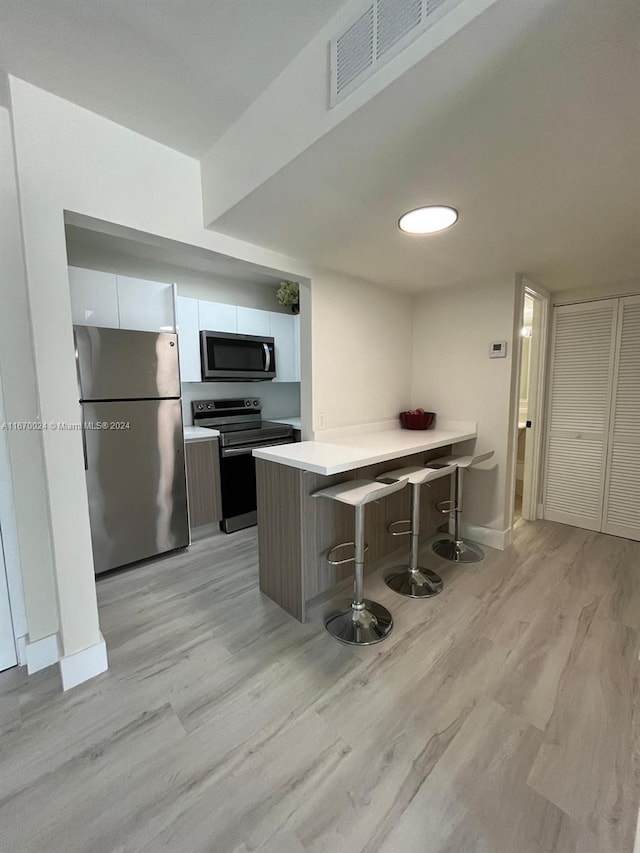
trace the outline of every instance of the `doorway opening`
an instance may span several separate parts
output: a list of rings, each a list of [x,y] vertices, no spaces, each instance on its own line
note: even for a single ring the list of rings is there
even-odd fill
[[[541,516],[539,509],[540,499],[540,474],[542,454],[544,392],[545,382],[545,362],[549,298],[545,291],[525,281],[520,329],[520,369],[518,387],[517,429],[513,518],[516,525],[520,520],[535,520]]]

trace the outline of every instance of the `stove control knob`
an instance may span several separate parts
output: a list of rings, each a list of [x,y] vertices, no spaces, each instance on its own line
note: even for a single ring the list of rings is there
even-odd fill
[[[252,404],[254,407],[258,407],[259,406],[259,402],[258,400],[254,400]]]
[[[245,400],[245,407],[250,407],[251,405],[251,401],[247,400]]]
[[[213,404],[211,403],[207,403],[206,408],[209,410],[213,409]]]
[[[202,410],[204,408],[203,404],[200,403],[196,405],[197,410]]]

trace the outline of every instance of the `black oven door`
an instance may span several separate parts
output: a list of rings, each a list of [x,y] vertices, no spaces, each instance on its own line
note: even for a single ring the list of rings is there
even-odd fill
[[[227,534],[247,527],[254,526],[257,522],[256,478],[255,461],[251,451],[257,447],[293,443],[291,437],[280,441],[272,441],[262,444],[244,445],[237,447],[222,447],[220,452],[221,476],[222,510],[223,515],[222,528]]]
[[[201,331],[201,359],[203,379],[207,381],[266,381],[276,377],[276,368],[274,338],[206,331]]]

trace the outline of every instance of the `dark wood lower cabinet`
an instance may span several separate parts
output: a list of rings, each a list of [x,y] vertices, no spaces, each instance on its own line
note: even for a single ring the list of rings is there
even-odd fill
[[[331,476],[324,476],[260,459],[256,459],[260,590],[299,620],[304,621],[307,604],[353,574],[353,564],[332,567],[327,561],[327,550],[341,542],[353,541],[355,517],[353,508],[342,503],[310,497],[314,491],[351,479],[373,479],[384,472],[411,465],[423,465],[426,460],[447,454],[451,448],[443,448],[400,458]],[[409,537],[395,538],[387,532],[389,522],[410,518],[410,487],[403,490],[366,507],[365,537],[369,547],[365,561],[365,572],[369,571],[391,554],[404,546],[408,560]],[[423,487],[421,497],[421,535],[426,538],[434,534],[446,518],[435,509],[435,502],[450,498],[450,477],[443,477]]]
[[[220,476],[219,441],[215,438],[203,440],[187,442],[185,446],[186,466],[190,524],[192,530],[199,527],[216,523],[222,519],[222,506]]]

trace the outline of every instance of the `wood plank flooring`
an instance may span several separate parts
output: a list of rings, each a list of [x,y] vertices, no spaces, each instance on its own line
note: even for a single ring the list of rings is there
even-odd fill
[[[108,576],[98,583],[101,623],[109,650],[110,672],[63,695],[55,667],[28,679],[18,668],[0,675],[0,852],[5,853],[388,853],[632,853],[639,800],[640,544],[547,522],[519,523],[512,548],[464,568],[441,562],[425,548],[422,561],[445,577],[445,593],[428,602],[399,598],[383,584],[382,570],[366,578],[367,594],[393,610],[395,631],[379,646],[355,649],[333,641],[322,628],[323,605],[313,611],[302,626],[257,591],[256,529],[201,540],[184,553]]]

